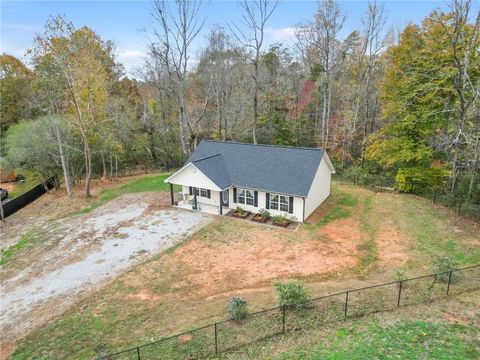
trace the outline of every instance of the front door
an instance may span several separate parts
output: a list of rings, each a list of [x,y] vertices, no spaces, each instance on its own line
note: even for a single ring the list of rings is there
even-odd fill
[[[222,192],[222,205],[226,207],[230,206],[229,205],[229,190],[227,189]]]

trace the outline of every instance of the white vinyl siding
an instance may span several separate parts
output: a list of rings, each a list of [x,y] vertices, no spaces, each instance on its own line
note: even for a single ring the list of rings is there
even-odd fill
[[[253,213],[257,213],[261,209],[267,209],[266,202],[266,192],[262,191],[258,191],[258,206],[249,205],[238,203],[238,200],[235,204],[234,199],[233,188],[230,188],[230,193],[229,207],[233,209],[240,207],[245,210]],[[299,197],[294,197],[293,214],[291,214],[285,211],[275,210],[270,208],[268,210],[272,216],[279,215],[286,215],[289,217],[295,216],[296,220],[302,222],[303,210],[303,198]],[[289,196],[286,196],[287,200],[289,200]],[[251,190],[252,194],[255,190]],[[237,201],[238,199],[238,192],[237,194]],[[237,187],[237,192],[239,189]]]
[[[331,179],[331,175],[332,171],[329,166],[324,156],[320,163],[319,167],[312,183],[310,190],[306,199],[305,200],[305,219],[307,219],[322,202],[330,195]]]

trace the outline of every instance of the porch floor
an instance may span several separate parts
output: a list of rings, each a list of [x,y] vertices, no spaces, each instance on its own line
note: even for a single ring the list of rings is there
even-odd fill
[[[197,204],[198,210],[196,211],[201,211],[207,213],[218,215],[220,215],[220,208],[217,206],[207,204],[199,203]],[[191,201],[187,201],[183,200],[178,203],[177,207],[182,209],[193,210]],[[231,209],[226,207],[222,207],[223,215],[226,215]]]

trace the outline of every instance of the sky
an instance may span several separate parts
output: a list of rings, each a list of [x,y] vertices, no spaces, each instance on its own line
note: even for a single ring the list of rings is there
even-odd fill
[[[146,54],[149,32],[153,26],[150,15],[151,1],[19,1],[2,1],[0,3],[0,52],[13,55],[23,60],[28,61],[24,56],[27,49],[32,47],[35,34],[41,33],[48,16],[60,14],[65,15],[76,27],[87,26],[92,28],[105,40],[112,40],[116,47],[117,60],[125,66],[128,75],[134,76],[137,68],[141,65]],[[267,26],[265,46],[278,42],[282,42],[287,45],[293,40],[295,26],[312,19],[317,7],[317,1],[291,1],[280,1]],[[385,1],[387,20],[386,28],[396,27],[400,29],[410,22],[420,24],[423,18],[437,7],[446,9],[446,1]],[[226,26],[239,20],[240,9],[238,3],[234,1],[213,0],[204,4],[202,12],[206,19],[205,25],[193,47],[193,52],[198,54],[210,28],[220,25]],[[361,27],[361,18],[367,9],[368,1],[339,1],[340,6],[347,16],[343,29],[344,35]],[[476,8],[478,12],[478,2]]]

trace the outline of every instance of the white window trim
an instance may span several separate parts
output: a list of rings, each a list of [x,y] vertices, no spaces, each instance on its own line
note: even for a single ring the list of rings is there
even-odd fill
[[[288,213],[290,211],[290,207],[289,196],[277,194],[272,194],[271,192],[269,202],[269,206],[271,210],[279,211]],[[282,210],[282,206],[286,206],[286,210]],[[285,202],[280,201],[283,197],[285,201]],[[274,200],[274,197],[277,197],[277,201]],[[271,204],[275,204],[274,208]]]
[[[198,197],[208,198],[208,189],[200,188],[196,187],[192,187],[192,196],[196,196],[195,195]],[[205,193],[205,195],[203,197],[202,192],[203,190]]]
[[[254,192],[255,191],[242,188],[237,188],[237,203],[242,204],[249,206],[255,206],[255,197]],[[241,201],[240,197],[243,197],[243,201]],[[251,201],[251,204],[246,201],[249,200]],[[249,197],[247,194],[247,193],[251,195]],[[243,196],[241,195],[243,192]]]

